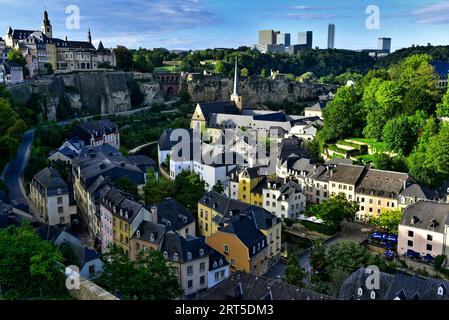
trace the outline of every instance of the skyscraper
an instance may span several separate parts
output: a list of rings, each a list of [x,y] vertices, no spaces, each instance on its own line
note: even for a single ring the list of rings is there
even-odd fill
[[[267,45],[276,44],[277,40],[277,35],[281,33],[279,31],[269,30],[260,30],[259,33],[259,45]]]
[[[291,37],[290,33],[279,33],[281,34],[277,34],[277,39],[276,43],[284,45],[286,47],[290,46],[291,42]]]
[[[311,31],[306,31],[304,32],[299,32],[298,35],[298,45],[303,45],[307,47],[308,48],[312,48],[313,44],[313,32]]]
[[[335,24],[329,24],[328,29],[328,49],[334,49],[335,47]]]
[[[390,38],[379,38],[378,41],[378,50],[386,53],[390,53],[391,51],[391,43],[392,39]]]

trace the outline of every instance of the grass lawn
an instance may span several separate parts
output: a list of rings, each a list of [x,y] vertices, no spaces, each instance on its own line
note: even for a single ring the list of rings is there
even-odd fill
[[[384,142],[379,142],[375,139],[365,138],[351,138],[348,140],[352,140],[364,143],[370,146],[377,152],[384,152],[388,151],[385,146]]]
[[[153,70],[156,72],[176,72],[178,71],[178,67],[176,66],[164,66],[160,67],[157,67]]]

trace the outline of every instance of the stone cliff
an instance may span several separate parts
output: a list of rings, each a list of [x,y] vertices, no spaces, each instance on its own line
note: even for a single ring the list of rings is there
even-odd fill
[[[135,73],[116,71],[89,71],[87,72],[75,72],[55,75],[17,85],[9,88],[9,92],[21,102],[26,103],[36,94],[41,97],[41,108],[49,119],[56,119],[56,111],[63,99],[68,102],[69,106],[73,109],[80,111],[82,110],[87,111],[91,114],[108,114],[131,110],[133,106],[131,104],[131,83],[135,82],[139,87],[144,97],[144,104],[149,105],[154,102],[159,102],[163,101],[163,94],[158,83],[154,79],[152,74]]]
[[[257,108],[268,102],[276,104],[284,102],[286,100],[290,102],[297,102],[310,101],[318,98],[319,95],[326,93],[330,90],[335,89],[335,86],[331,86],[316,84],[307,84],[289,80],[285,77],[279,76],[274,79],[268,79],[258,76],[243,78],[240,81],[240,92],[244,99],[244,105],[248,107]],[[202,101],[206,102],[221,101],[228,100],[233,90],[233,79],[216,76],[205,76],[198,74],[191,74],[187,80],[186,87],[194,102],[198,102]]]

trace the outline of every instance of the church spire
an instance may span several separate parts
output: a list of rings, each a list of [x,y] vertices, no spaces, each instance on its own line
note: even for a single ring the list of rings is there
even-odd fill
[[[242,96],[240,95],[239,88],[238,61],[236,56],[235,65],[234,85],[232,96],[231,94],[231,101],[233,101],[238,109],[241,110],[243,109]]]
[[[90,27],[88,30],[88,41],[91,45],[92,43],[92,37]]]
[[[239,86],[238,67],[238,58],[236,58],[235,63],[235,67],[234,84],[233,95],[236,96],[238,96]]]

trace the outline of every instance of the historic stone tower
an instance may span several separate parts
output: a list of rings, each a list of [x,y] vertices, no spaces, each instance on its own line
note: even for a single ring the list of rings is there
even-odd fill
[[[233,94],[231,96],[231,101],[233,101],[236,105],[239,110],[241,110],[243,109],[243,105],[242,96],[240,95],[239,88],[238,62],[236,57],[235,65],[235,69],[234,86]]]
[[[48,38],[52,38],[52,26],[48,17],[48,13],[45,9],[44,14],[41,29],[41,30]]]

